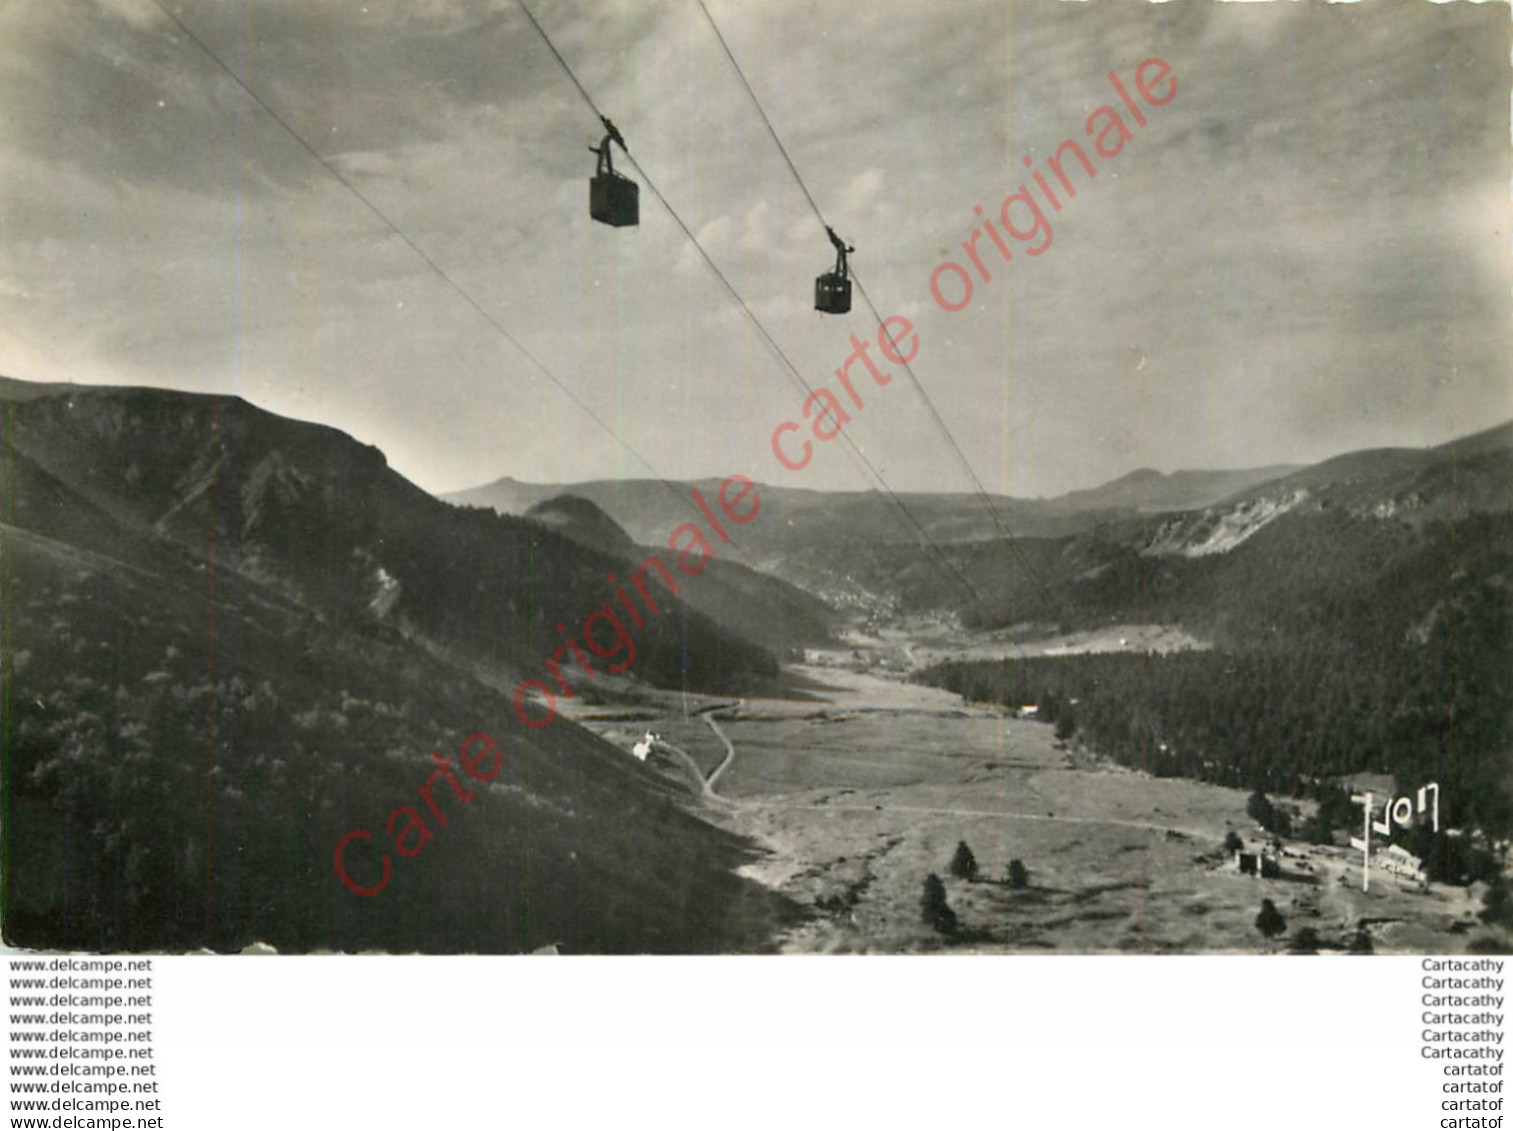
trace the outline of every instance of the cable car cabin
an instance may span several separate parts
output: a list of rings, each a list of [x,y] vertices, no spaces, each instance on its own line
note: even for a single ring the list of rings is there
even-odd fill
[[[639,209],[638,205],[639,187],[635,182],[620,174],[611,171],[598,173],[592,178],[590,186],[590,211],[593,220],[616,227],[637,226],[639,221]]]
[[[588,147],[597,156],[596,171],[590,186],[590,209],[592,219],[615,227],[637,226],[639,217],[638,197],[640,189],[635,182],[614,171],[612,157],[612,142],[628,154],[628,149],[620,132],[608,118],[601,116],[606,133],[599,147]]]
[[[847,256],[856,249],[848,245],[826,224],[826,232],[837,254],[835,270],[818,277],[815,284],[815,307],[817,311],[830,314],[847,314],[851,309],[851,282],[849,278]]]
[[[820,312],[831,314],[847,314],[851,309],[851,282],[849,278],[837,272],[829,272],[818,277],[815,282],[815,309]]]

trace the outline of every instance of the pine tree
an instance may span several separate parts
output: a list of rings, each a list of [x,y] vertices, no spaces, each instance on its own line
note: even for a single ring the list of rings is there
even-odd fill
[[[1269,939],[1277,937],[1286,931],[1286,921],[1270,899],[1263,899],[1261,910],[1255,921],[1256,929]]]
[[[1293,831],[1291,811],[1281,806],[1273,806],[1272,822],[1266,827],[1278,836],[1291,836]]]
[[[972,852],[964,841],[960,841],[949,866],[950,874],[957,878],[972,881],[976,880],[978,873],[978,865]]]
[[[1250,797],[1247,802],[1246,813],[1263,828],[1270,830],[1275,818],[1273,805],[1261,789],[1257,789]]]
[[[1008,886],[1012,889],[1020,890],[1029,887],[1029,873],[1020,859],[1014,857],[1009,864],[1006,879]]]
[[[1329,811],[1321,805],[1315,817],[1305,825],[1305,836],[1309,843],[1317,845],[1333,845],[1334,824]]]
[[[931,873],[925,879],[921,908],[924,921],[941,934],[951,934],[955,932],[957,924],[956,914],[948,905],[945,887],[938,875]]]
[[[1513,926],[1513,898],[1502,875],[1498,873],[1491,882],[1483,900],[1483,910],[1478,914],[1484,923],[1494,926]]]

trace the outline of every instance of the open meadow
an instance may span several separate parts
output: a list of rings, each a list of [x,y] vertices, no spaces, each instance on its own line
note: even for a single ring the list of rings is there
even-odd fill
[[[854,672],[808,672],[831,682],[830,702],[693,700],[662,715],[649,711],[633,720],[584,718],[596,731],[624,746],[649,728],[687,754],[707,777],[726,761],[726,738],[735,749],[712,794],[696,802],[708,817],[757,842],[768,854],[741,871],[814,911],[779,941],[787,952],[888,953],[938,950],[1197,953],[1285,950],[1305,927],[1316,931],[1322,950],[1346,950],[1363,921],[1377,952],[1459,952],[1476,933],[1480,890],[1433,885],[1426,891],[1374,869],[1369,892],[1362,892],[1359,851],[1289,842],[1283,846],[1280,878],[1239,875],[1223,842],[1234,831],[1252,852],[1269,839],[1246,814],[1246,792],[1121,768],[1055,741],[1052,726],[961,701],[948,693]],[[953,935],[940,934],[924,921],[920,907],[925,878],[941,876],[958,925]],[[1254,925],[1263,899],[1271,899],[1288,923],[1286,932],[1269,940]],[[950,864],[959,841],[969,845],[978,867],[975,881],[950,875]],[[666,757],[661,764],[696,792],[687,763]],[[1013,888],[1005,879],[1016,858],[1028,872],[1028,885]]]

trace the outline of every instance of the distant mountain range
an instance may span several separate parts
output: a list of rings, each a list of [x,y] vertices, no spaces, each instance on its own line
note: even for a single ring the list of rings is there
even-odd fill
[[[1019,537],[1056,538],[1085,533],[1117,518],[1215,502],[1240,489],[1266,481],[1270,473],[1283,474],[1292,469],[1283,467],[1246,472],[1182,472],[1169,477],[1144,472],[1094,490],[1045,501],[991,496],[991,508],[980,496],[964,493],[901,493],[896,503],[881,492],[832,492],[761,485],[762,515],[739,531],[727,558],[786,579],[842,609],[885,608],[897,602],[859,578],[870,573],[868,558],[920,558],[918,528],[926,531],[933,542],[958,548],[1000,538],[999,523]],[[688,490],[696,487],[709,497],[720,487],[717,479],[668,484],[657,480],[601,480],[570,484],[531,484],[505,477],[487,485],[442,496],[457,505],[483,507],[505,515],[529,515],[535,507],[560,505],[553,501],[573,497],[593,504],[639,544],[660,545],[672,529],[689,520]],[[910,587],[912,574],[899,579],[902,588]]]
[[[1288,464],[1259,469],[1230,471],[1182,471],[1167,475],[1151,470],[1138,471],[1099,487],[1046,500],[991,496],[992,504],[1009,529],[1023,536],[1053,536],[1075,533],[1122,514],[1170,512],[1211,505],[1234,494],[1300,470]],[[748,560],[758,563],[781,556],[794,546],[837,541],[880,543],[913,541],[916,531],[887,498],[879,492],[829,492],[761,485],[764,519],[743,533],[741,543]],[[448,502],[489,508],[502,514],[524,515],[541,504],[568,496],[593,502],[640,543],[655,543],[684,518],[678,496],[694,486],[708,494],[718,488],[719,480],[700,480],[672,486],[657,480],[600,480],[569,484],[534,484],[506,477],[482,486],[441,496]],[[921,526],[940,542],[969,542],[998,537],[998,526],[981,497],[968,493],[905,493],[899,496]]]
[[[1300,487],[1328,485],[1341,490],[1356,482],[1367,490],[1403,494],[1412,489],[1407,477],[1397,487],[1386,483],[1384,477],[1430,474],[1455,458],[1465,460],[1509,449],[1512,422],[1437,447],[1374,449],[1350,453],[1305,466],[1281,464],[1249,469],[1160,471],[1142,468],[1093,488],[1074,491],[1045,500],[990,496],[1001,518],[1018,537],[1052,537],[1078,533],[1131,514],[1149,515],[1200,510],[1254,495],[1272,485],[1284,493]],[[670,526],[682,521],[678,494],[693,485],[708,493],[718,488],[718,479],[673,484],[637,479],[538,484],[505,477],[481,486],[442,495],[447,502],[492,509],[502,514],[523,515],[550,499],[577,498],[592,502],[639,543],[656,543]],[[780,520],[749,532],[748,541],[755,554],[780,552],[790,541],[839,540],[885,543],[913,541],[913,530],[878,492],[827,492],[762,485],[763,504]],[[970,493],[904,493],[900,496],[931,536],[941,541],[969,542],[994,539],[999,531],[981,498]],[[1495,494],[1497,484],[1484,485]]]
[[[1296,465],[1276,465],[1257,469],[1209,471],[1179,471],[1167,474],[1151,469],[1141,469],[1092,489],[1070,492],[1051,500],[1052,504],[1079,511],[1106,512],[1116,510],[1130,510],[1140,513],[1156,513],[1196,509],[1213,505],[1231,496],[1271,481],[1283,478],[1299,470]]]
[[[842,609],[957,612],[972,623],[993,625],[1029,621],[1068,625],[1111,614],[1139,618],[1151,591],[1137,588],[1154,558],[1215,558],[1212,571],[1237,568],[1223,555],[1281,517],[1293,515],[1281,528],[1320,531],[1319,554],[1328,561],[1328,524],[1303,521],[1326,514],[1397,520],[1410,526],[1472,513],[1504,514],[1513,506],[1513,423],[1426,449],[1381,449],[1350,453],[1305,467],[1286,465],[1231,471],[1135,472],[1093,489],[1042,501],[994,497],[992,503],[1015,541],[1005,545],[981,497],[959,494],[907,494],[901,500],[951,564],[944,565],[885,496],[866,492],[822,492],[762,486],[763,516],[740,533],[741,560],[793,582]],[[715,480],[684,485],[639,480],[537,485],[506,479],[446,498],[521,514],[546,499],[568,496],[590,501],[636,541],[656,541],[681,520],[679,493],[690,485],[713,491]],[[1274,543],[1264,538],[1245,557],[1264,555]]]
[[[1513,426],[1505,425],[1451,443],[1424,449],[1385,449],[1349,453],[1250,487],[1211,505],[1184,511],[1110,517],[1082,531],[1060,536],[984,541],[951,550],[952,563],[978,594],[972,599],[946,571],[928,568],[922,554],[899,546],[852,557],[851,577],[870,591],[901,594],[904,609],[950,609],[988,628],[1023,622],[1083,628],[1114,620],[1179,622],[1203,634],[1238,642],[1310,620],[1335,624],[1342,638],[1362,642],[1367,623],[1384,630],[1383,612],[1398,635],[1435,613],[1457,572],[1501,584],[1503,555],[1513,548]]]

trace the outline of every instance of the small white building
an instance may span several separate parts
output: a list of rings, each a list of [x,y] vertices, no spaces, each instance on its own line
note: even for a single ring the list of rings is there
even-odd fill
[[[1401,878],[1420,883],[1428,882],[1423,863],[1419,858],[1398,845],[1390,845],[1373,855],[1373,863],[1385,871]]]
[[[637,742],[633,747],[632,753],[638,760],[645,762],[655,745],[661,741],[659,736],[652,732],[648,731],[641,741]]]

